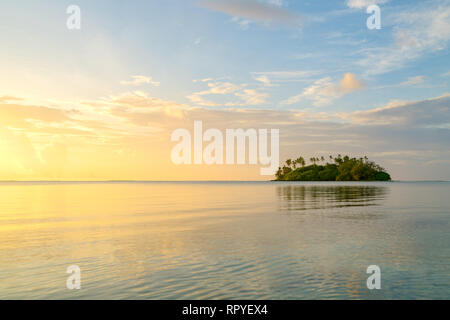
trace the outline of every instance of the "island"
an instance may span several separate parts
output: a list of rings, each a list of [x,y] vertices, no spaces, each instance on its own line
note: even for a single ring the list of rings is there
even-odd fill
[[[390,174],[383,168],[366,157],[354,158],[347,156],[342,157],[341,155],[334,157],[330,155],[331,164],[323,156],[319,158],[314,157],[310,158],[311,164],[306,166],[306,162],[302,156],[294,160],[288,159],[283,167],[279,167],[277,172],[275,181],[391,181]]]

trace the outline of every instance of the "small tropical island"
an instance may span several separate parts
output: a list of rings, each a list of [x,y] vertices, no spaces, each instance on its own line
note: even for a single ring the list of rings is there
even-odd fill
[[[391,181],[390,174],[383,168],[366,157],[358,158],[352,158],[348,156],[340,156],[334,157],[330,155],[331,164],[323,156],[319,158],[313,157],[309,159],[312,164],[306,166],[306,162],[302,156],[294,160],[288,159],[283,167],[279,167],[277,172],[275,181]]]

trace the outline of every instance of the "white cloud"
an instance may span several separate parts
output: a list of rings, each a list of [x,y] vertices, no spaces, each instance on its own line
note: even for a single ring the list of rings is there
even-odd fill
[[[266,86],[270,86],[272,85],[271,81],[267,75],[258,75],[260,76],[256,76],[253,78],[257,81],[262,83]]]
[[[377,74],[381,74],[401,68],[408,62],[416,60],[425,54],[440,51],[447,48],[450,40],[450,1],[440,1],[430,9],[428,1],[426,6],[415,7],[403,12],[396,13],[387,19],[394,24],[393,43],[387,47],[370,48],[364,51],[364,57],[356,63],[366,69],[366,73],[370,75]]]
[[[283,6],[283,0],[268,0],[267,2],[270,4],[275,5],[280,7]]]
[[[131,77],[133,79],[129,81],[121,81],[121,84],[124,85],[139,86],[145,84],[149,84],[153,86],[160,86],[160,82],[155,81],[150,77],[140,75],[136,75]]]
[[[406,81],[401,83],[400,86],[411,86],[420,84],[424,82],[425,80],[425,76],[414,76],[416,77],[411,77]]]
[[[267,3],[256,0],[204,0],[200,2],[200,6],[218,12],[224,13],[236,18],[237,21],[245,21],[243,25],[248,25],[249,21],[259,22],[266,24],[277,23],[275,24],[294,25],[299,25],[300,19],[298,15],[287,10],[281,7],[283,1],[277,0],[272,0]]]
[[[320,72],[314,71],[309,71],[299,70],[297,71],[281,71],[259,72],[253,72],[252,75],[254,79],[268,86],[273,85],[274,83],[297,82],[301,82],[310,80],[312,76],[316,75]]]
[[[237,92],[235,95],[241,98],[244,102],[239,105],[241,105],[245,106],[246,105],[260,105],[264,103],[269,95],[266,93],[262,93],[256,90],[252,89],[245,89],[241,92]]]
[[[207,82],[208,90],[206,90],[195,92],[187,97],[190,101],[200,106],[243,106],[263,104],[268,96],[268,94],[260,92],[254,89],[247,88],[247,84],[234,84],[230,82],[210,81],[212,82]],[[208,100],[204,97],[211,96],[227,96],[228,99],[230,95],[235,98],[239,98],[238,100],[226,101],[221,102]]]
[[[368,6],[372,5],[377,4],[375,5],[387,3],[390,0],[348,0],[347,2],[347,6],[350,8],[358,9],[370,7]]]
[[[330,77],[325,77],[314,82],[314,84],[308,87],[300,94],[289,98],[280,104],[291,105],[299,102],[305,99],[311,100],[313,101],[313,105],[318,107],[330,104],[334,100],[348,93],[364,88],[364,84],[360,79],[359,81],[353,73],[346,73],[342,79],[337,83],[333,82]]]

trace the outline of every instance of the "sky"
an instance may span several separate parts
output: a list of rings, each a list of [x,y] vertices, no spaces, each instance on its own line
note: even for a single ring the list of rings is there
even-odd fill
[[[395,180],[450,180],[450,1],[354,0],[323,1],[263,0],[110,1],[0,0],[0,180],[266,180],[271,177],[261,176],[259,165],[175,165],[171,160],[171,133],[178,128],[192,129],[195,120],[201,120],[205,128],[280,129],[280,159],[340,154],[367,156],[387,169]],[[369,29],[365,21],[372,15],[365,10],[374,3],[380,7],[382,29]],[[67,9],[71,4],[80,7],[81,29],[67,29]]]

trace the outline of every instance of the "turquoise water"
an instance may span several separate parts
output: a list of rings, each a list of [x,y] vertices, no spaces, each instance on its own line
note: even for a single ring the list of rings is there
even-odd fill
[[[339,183],[238,182],[218,183],[130,183],[0,183],[0,299],[351,299],[450,299],[450,182]],[[81,290],[66,289],[66,268],[76,264],[81,270]],[[381,290],[369,290],[366,285],[368,265],[378,265],[381,269]]]

